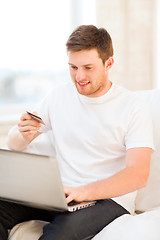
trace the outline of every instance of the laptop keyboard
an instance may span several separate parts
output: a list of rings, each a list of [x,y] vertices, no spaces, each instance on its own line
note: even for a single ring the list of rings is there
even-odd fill
[[[73,200],[73,202],[72,200],[69,204],[68,202],[68,206],[73,206],[78,204],[78,202],[77,202]]]

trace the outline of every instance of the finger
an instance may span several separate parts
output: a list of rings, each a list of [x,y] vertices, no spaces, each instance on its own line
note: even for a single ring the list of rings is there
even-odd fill
[[[34,115],[38,116],[38,113],[37,112],[33,112]]]
[[[22,121],[27,120],[31,120],[32,119],[30,115],[25,112],[25,113],[22,114],[20,120]]]
[[[17,128],[20,130],[18,131],[23,132],[32,132],[36,133],[39,129],[41,127],[27,126],[21,126]]]
[[[36,133],[37,132],[31,131],[27,131],[25,132],[21,132],[22,135],[28,137],[28,136],[32,138]]]
[[[66,200],[67,204],[70,200],[70,196],[69,198],[70,192],[70,188],[68,186],[64,185],[63,184],[64,191],[66,198]],[[71,199],[71,201],[72,201],[72,200]]]
[[[32,120],[36,122],[38,122],[33,118],[35,117],[33,117],[27,112],[26,112],[22,114],[20,120],[23,121],[28,120]],[[34,115],[38,116],[37,112],[33,112],[33,116]]]
[[[37,127],[41,127],[41,123],[38,122],[32,119],[30,120],[24,120],[19,122],[18,125],[19,127],[30,126]]]
[[[68,195],[66,198],[66,200],[67,204],[74,200],[75,199],[71,196],[73,195]]]
[[[67,204],[72,201],[74,200],[73,191],[73,187],[68,187],[70,186],[63,185],[65,196],[66,194],[66,200]]]

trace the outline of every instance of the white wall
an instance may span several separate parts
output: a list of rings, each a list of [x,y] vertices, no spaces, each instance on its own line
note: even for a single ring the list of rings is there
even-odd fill
[[[154,49],[155,53],[155,77],[156,81],[155,79],[156,85],[159,89],[160,87],[160,66],[159,68],[160,60],[160,0],[157,0],[156,14],[155,18],[157,23],[155,26],[156,30],[156,36]]]
[[[155,40],[155,33],[156,20],[155,16],[156,12],[156,0],[116,0],[112,1],[108,0],[97,0],[96,5],[97,3],[97,25],[104,27],[108,30],[112,37],[114,45],[115,51],[115,65],[114,65],[110,76],[112,81],[116,82],[123,86],[133,90],[150,89],[156,87],[155,76],[155,55],[154,48],[156,43]]]

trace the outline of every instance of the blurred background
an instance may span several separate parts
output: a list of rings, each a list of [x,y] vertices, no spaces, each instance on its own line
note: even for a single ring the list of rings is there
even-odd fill
[[[34,107],[54,84],[60,84],[65,81],[70,81],[68,69],[68,65],[65,44],[70,34],[78,25],[85,24],[93,24],[99,27],[105,27],[109,32],[112,38],[114,47],[114,55],[115,63],[110,72],[110,80],[123,86],[131,90],[143,90],[147,89],[160,88],[160,69],[158,64],[160,59],[160,0],[59,0],[0,0],[0,147],[5,147],[8,130],[15,124],[23,111],[28,110],[32,111]]]

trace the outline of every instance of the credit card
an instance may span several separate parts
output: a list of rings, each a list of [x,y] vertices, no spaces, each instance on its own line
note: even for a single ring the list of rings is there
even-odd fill
[[[42,118],[30,112],[26,111],[32,118],[38,122],[39,122],[45,125],[45,124],[42,119]]]

